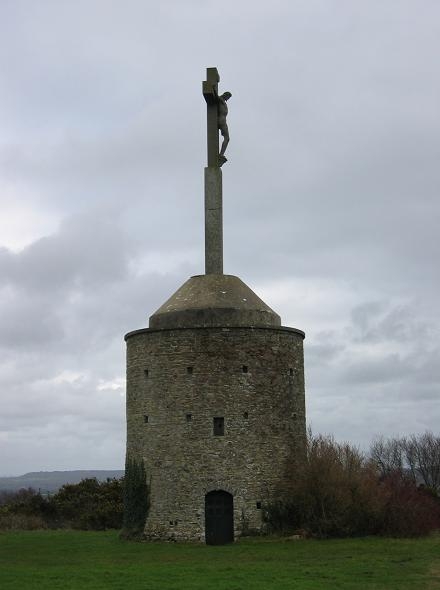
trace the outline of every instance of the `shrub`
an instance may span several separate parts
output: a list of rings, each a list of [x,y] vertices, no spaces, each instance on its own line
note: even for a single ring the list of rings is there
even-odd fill
[[[440,501],[434,496],[432,491],[421,486],[417,487],[412,479],[396,471],[381,481],[380,488],[383,505],[383,513],[380,533],[385,535],[401,537],[413,537],[425,535],[436,529],[440,529]]]
[[[99,482],[95,478],[83,479],[79,484],[65,484],[52,498],[58,519],[65,526],[85,530],[102,530],[112,528],[122,528],[123,506],[122,502],[123,490],[123,484],[121,480],[109,479],[105,482]]]
[[[122,494],[123,485],[122,480],[108,480],[104,482],[99,482],[95,479],[84,479],[80,483],[64,485],[56,494],[50,497],[45,497],[31,489],[21,490],[19,492],[3,494],[0,509],[0,528],[26,529],[45,528],[59,528],[68,527],[87,530],[101,530],[109,528],[121,528],[123,511]]]
[[[395,536],[417,536],[424,535],[440,527],[440,502],[435,488],[418,488],[412,472],[403,468],[400,449],[404,447],[395,439],[388,441],[381,439],[376,445],[375,461],[369,460],[357,449],[347,444],[339,444],[330,436],[313,436],[309,431],[305,457],[299,461],[291,482],[291,496],[288,502],[276,502],[266,507],[265,516],[269,531],[285,533],[300,529],[304,529],[316,537],[354,536],[376,534]]]
[[[149,490],[145,468],[143,460],[139,461],[127,456],[125,469],[124,490],[124,513],[122,537],[128,539],[137,539],[142,537],[149,508]]]
[[[377,480],[373,466],[368,462],[359,450],[347,444],[339,444],[330,436],[313,436],[309,431],[305,458],[299,461],[291,482],[292,488],[291,499],[287,502],[273,504],[266,509],[266,517],[270,529],[286,532],[296,529],[305,529],[315,536],[319,537],[360,535],[373,533],[377,530],[380,508],[376,495],[377,487]]]
[[[22,514],[17,514],[9,512],[0,513],[0,530],[36,530],[48,528],[47,524],[44,519],[39,516],[35,516]]]

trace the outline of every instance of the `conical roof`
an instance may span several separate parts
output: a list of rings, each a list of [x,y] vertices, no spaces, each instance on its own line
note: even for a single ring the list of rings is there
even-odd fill
[[[187,281],[150,317],[149,324],[150,329],[162,329],[208,327],[276,327],[281,325],[281,318],[253,292],[247,285],[236,276],[219,274],[195,275]]]

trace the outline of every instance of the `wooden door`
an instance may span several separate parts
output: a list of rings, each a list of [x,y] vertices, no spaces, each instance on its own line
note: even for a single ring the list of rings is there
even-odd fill
[[[232,495],[224,491],[212,491],[205,496],[205,529],[206,543],[212,545],[219,545],[234,542],[233,512],[233,499]]]

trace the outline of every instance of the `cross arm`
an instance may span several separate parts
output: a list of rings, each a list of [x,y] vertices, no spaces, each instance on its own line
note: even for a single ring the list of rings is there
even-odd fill
[[[203,81],[203,95],[208,105],[212,105],[218,103],[218,85],[220,78],[217,68],[207,68],[207,77],[206,81]]]

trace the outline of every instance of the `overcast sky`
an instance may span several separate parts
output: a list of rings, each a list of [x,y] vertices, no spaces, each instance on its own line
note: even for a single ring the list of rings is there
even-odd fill
[[[203,273],[203,169],[206,157],[205,103],[200,90],[207,66],[216,66],[221,74],[220,92],[231,90],[229,162],[223,167],[225,273],[239,276],[281,315],[283,324],[305,330],[306,412],[313,429],[367,448],[373,436],[439,431],[440,403],[439,227],[440,223],[440,3],[436,0],[222,0],[0,0],[0,475],[20,474],[28,471],[123,467],[125,440],[125,332],[147,326],[148,318],[189,276]]]

